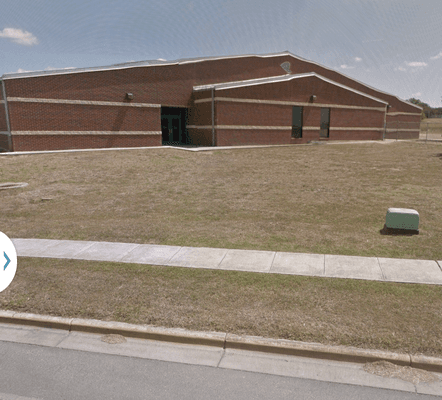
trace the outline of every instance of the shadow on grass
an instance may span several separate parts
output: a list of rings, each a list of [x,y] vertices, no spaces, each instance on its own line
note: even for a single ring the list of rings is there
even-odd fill
[[[419,230],[400,229],[392,228],[388,228],[384,223],[384,227],[379,231],[381,235],[401,236],[410,236],[417,235],[419,234]]]

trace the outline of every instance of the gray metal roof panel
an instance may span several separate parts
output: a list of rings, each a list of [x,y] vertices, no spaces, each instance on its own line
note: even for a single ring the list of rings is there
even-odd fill
[[[210,60],[227,59],[251,57],[263,57],[261,58],[288,55],[285,53],[275,53],[262,55],[253,54],[230,56],[218,56],[200,57],[179,59],[170,61],[161,59],[122,63],[109,65],[109,66],[77,68],[69,68],[38,71],[31,71],[11,73],[6,73],[1,76],[2,79],[12,79],[54,75],[78,73],[92,72],[123,69],[141,67],[175,65],[201,62]]]

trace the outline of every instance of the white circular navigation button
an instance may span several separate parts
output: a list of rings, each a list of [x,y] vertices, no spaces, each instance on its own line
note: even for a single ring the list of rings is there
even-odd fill
[[[12,242],[4,233],[0,232],[0,292],[6,289],[10,284],[14,278],[16,273],[17,265],[17,255],[16,250]]]

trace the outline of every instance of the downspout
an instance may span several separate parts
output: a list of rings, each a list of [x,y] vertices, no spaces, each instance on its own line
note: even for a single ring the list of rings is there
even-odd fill
[[[387,121],[386,123],[388,109],[389,105],[387,104],[385,107],[384,122],[384,126],[383,139],[381,140],[385,140],[386,133],[387,127]]]
[[[0,80],[0,81],[2,88],[2,95],[4,102],[5,108],[6,128],[7,126],[8,143],[9,151],[13,152],[12,151],[12,140],[10,123],[9,116],[7,99],[6,94],[5,84],[3,80]]]
[[[215,128],[214,111],[215,113],[214,104],[214,94],[215,88],[216,87],[212,86],[211,91],[211,109],[212,127],[212,146],[215,146]]]

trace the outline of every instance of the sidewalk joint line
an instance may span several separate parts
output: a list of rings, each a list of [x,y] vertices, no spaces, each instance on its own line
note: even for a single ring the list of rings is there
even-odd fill
[[[184,246],[180,246],[178,250],[167,260],[166,259],[166,263],[170,263],[172,260]]]
[[[90,243],[80,250],[74,254],[73,255],[72,257],[75,257],[82,252],[85,251],[94,245],[97,242],[90,242]]]
[[[379,258],[380,257],[376,257],[376,259],[378,263],[378,265],[382,275],[383,281],[386,281],[386,277],[380,263]]]
[[[274,252],[274,255],[271,262],[270,267],[268,272],[270,273],[271,272],[273,267],[274,261],[278,252]]]
[[[217,268],[221,268],[220,267],[223,261],[227,255],[229,250],[227,248],[227,250],[219,263],[217,267]]]
[[[222,352],[221,356],[216,366],[216,368],[219,368],[220,365],[222,360],[223,360],[224,356],[226,351],[224,347],[222,350]]]
[[[122,260],[134,250],[138,248],[140,245],[141,244],[137,244],[137,245],[125,253],[119,258],[117,262],[123,262]]]

